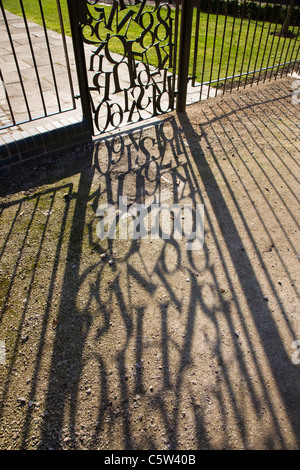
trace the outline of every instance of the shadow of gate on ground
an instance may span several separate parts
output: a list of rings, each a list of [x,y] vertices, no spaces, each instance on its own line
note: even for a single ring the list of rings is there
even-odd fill
[[[8,403],[14,410],[14,418],[19,427],[19,434],[15,441],[18,447],[94,449],[160,449],[299,448],[299,366],[292,361],[292,341],[298,339],[297,301],[299,293],[295,274],[299,225],[296,219],[298,172],[295,116],[288,84],[272,88],[262,88],[254,94],[244,93],[199,109],[191,108],[187,115],[169,116],[158,125],[96,142],[93,161],[89,158],[73,160],[71,166],[59,162],[53,169],[53,178],[40,171],[41,180],[28,194],[20,195],[21,186],[15,186],[15,196],[2,202],[2,216],[9,212],[11,219],[4,232],[1,260],[6,270],[6,286],[2,294],[1,332],[8,332],[8,370],[2,376],[2,422],[11,440],[16,430],[9,423]],[[172,202],[199,201],[205,204],[205,244],[201,252],[188,252],[182,240],[99,240],[96,235],[96,208],[103,202],[117,203],[119,195],[127,195],[130,204],[138,203],[166,193]],[[31,406],[16,403],[14,390],[23,395]],[[15,294],[26,287],[26,302]],[[14,265],[8,263],[15,250],[19,255]]]

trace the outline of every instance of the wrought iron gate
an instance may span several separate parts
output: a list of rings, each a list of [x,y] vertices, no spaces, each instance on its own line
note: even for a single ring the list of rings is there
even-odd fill
[[[110,0],[110,5],[105,5],[99,0],[35,0],[0,0],[1,57],[0,84],[0,130],[77,108],[75,97],[80,99],[82,113],[92,133],[97,134],[173,110],[184,111],[187,103],[196,102],[256,83],[300,72],[300,0]],[[69,38],[64,33],[69,31],[69,24],[71,28],[76,71],[80,93],[74,97],[72,58]],[[50,26],[57,32],[49,31]],[[45,53],[40,53],[43,45]]]
[[[84,117],[88,120],[94,134],[107,132],[123,125],[135,122],[173,110],[184,111],[187,103],[187,87],[194,94],[192,103],[244,86],[291,73],[299,68],[299,23],[300,9],[297,0],[244,0],[172,0],[156,1],[138,0],[113,0],[109,6],[97,0],[68,0],[69,12]]]
[[[8,129],[17,126],[51,116],[74,110],[76,106],[69,55],[69,46],[72,46],[65,32],[65,25],[60,0],[52,1],[52,15],[56,22],[57,28],[56,33],[47,29],[48,19],[43,0],[35,1],[33,7],[35,14],[35,22],[33,22],[29,3],[22,0],[11,2],[4,0],[0,0],[0,130]]]
[[[77,0],[77,18],[73,16],[73,32],[77,37],[75,49],[82,74],[86,63],[87,77],[81,77],[83,97],[90,102],[90,119],[93,123],[95,133],[106,132],[125,124],[139,121],[174,109],[178,26],[178,1],[175,8],[168,3],[155,2],[146,0],[138,1],[114,0],[111,6],[100,4],[95,0]],[[74,2],[72,1],[71,15],[74,14]],[[88,86],[89,97],[84,89]],[[88,103],[86,103],[86,110],[89,115]],[[80,39],[84,44],[83,48],[80,44]]]

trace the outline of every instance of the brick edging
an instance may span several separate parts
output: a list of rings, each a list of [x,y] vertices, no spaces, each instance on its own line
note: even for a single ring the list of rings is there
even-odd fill
[[[86,121],[82,118],[70,117],[65,119],[42,125],[36,127],[28,130],[18,131],[0,135],[0,172],[8,170],[16,166],[26,162],[38,159],[42,157],[56,156],[70,150],[75,146],[93,140]]]

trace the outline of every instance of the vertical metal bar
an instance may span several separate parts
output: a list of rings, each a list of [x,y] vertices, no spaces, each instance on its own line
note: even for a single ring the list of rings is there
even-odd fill
[[[296,39],[298,35],[300,30],[300,25],[298,28],[298,32],[294,34],[295,26],[297,23],[298,18],[299,14],[299,10],[298,9],[298,14],[294,25],[292,31],[292,35],[296,34],[290,38],[290,40],[286,53],[285,57],[284,62],[285,63],[289,62],[288,59],[288,55],[293,38],[294,40],[294,44],[290,57],[290,62],[292,58],[293,57],[293,53],[295,49],[296,43]],[[283,75],[284,68],[282,68],[281,73],[281,79]],[[290,65],[289,63],[286,74],[287,73],[288,75],[288,73]]]
[[[29,120],[33,119],[32,118],[31,113],[28,102],[24,85],[17,58],[16,54],[15,49],[11,35],[8,22],[6,16],[2,1],[0,3],[2,14],[4,19],[5,25],[9,40],[13,55],[18,75],[26,108],[28,115]]]
[[[230,88],[230,93],[232,90],[236,67],[238,55],[239,55],[239,48],[241,35],[243,24],[244,17],[245,13],[246,1],[248,0],[244,0],[242,13],[240,21],[240,25],[238,37],[237,46],[234,64],[232,75],[231,85]]]
[[[177,71],[177,62],[178,44],[178,40],[179,20],[179,0],[176,0],[175,17],[174,37],[174,51],[173,60],[175,75]]]
[[[289,62],[290,62],[288,66],[287,73],[288,75],[290,67],[290,66],[292,62],[292,58],[294,54],[293,55],[296,45],[297,42],[296,39],[298,37],[300,30],[300,25],[298,28],[298,32],[296,33],[296,37],[294,43],[293,49],[292,49]],[[287,55],[285,61],[286,63],[287,61]],[[296,55],[297,58],[298,54],[298,52]],[[299,48],[298,46],[298,50],[299,52]],[[299,13],[299,10],[298,11]]]
[[[80,20],[79,0],[67,0],[70,23],[76,67],[78,79],[82,108],[83,116],[87,121],[91,134],[94,134],[94,128],[91,110],[90,97],[88,81],[86,64],[84,48],[83,44]]]
[[[266,67],[265,75],[264,76],[263,83],[265,82],[267,75],[267,74],[269,67],[270,60],[273,47],[275,35],[280,18],[280,10],[278,7],[278,16],[276,20],[276,22],[275,29],[274,29],[272,41],[268,59]],[[279,36],[275,55],[274,58],[274,63],[275,63],[278,47],[280,40],[280,36]],[[287,11],[288,7],[288,5],[286,8]],[[271,73],[272,75],[272,72]]]
[[[189,67],[190,50],[191,38],[192,27],[193,13],[193,2],[190,0],[182,0],[181,17],[180,45],[179,50],[178,78],[178,91],[176,107],[177,112],[185,112],[186,107],[187,87],[188,83]]]
[[[176,1],[175,16],[174,39],[173,69],[173,85],[172,89],[173,97],[175,97],[176,91],[176,83],[177,67],[177,63],[178,43],[178,39],[179,19],[179,0]]]
[[[217,3],[217,7],[215,21],[215,30],[214,35],[213,50],[212,55],[211,66],[209,82],[207,96],[209,98],[210,89],[211,85],[213,69],[215,52],[215,48],[217,35],[217,31],[219,14],[219,10],[220,0],[218,0]]]
[[[200,102],[202,98],[203,85],[204,79],[206,55],[207,47],[208,30],[209,24],[209,20],[210,4],[210,0],[208,0],[207,7],[207,12],[206,31],[204,49],[203,59],[202,74],[201,86],[200,93]]]
[[[256,69],[262,39],[267,10],[269,5],[269,0],[268,0],[266,4],[265,5],[265,10],[261,27],[261,31],[259,39],[259,44],[258,44],[256,56],[254,65],[253,70],[255,71]],[[259,10],[260,12],[259,8],[257,14],[257,19],[254,32],[253,35],[253,39],[252,43],[250,56],[248,66],[247,75],[244,84],[244,88],[245,88],[247,81],[248,75],[250,70],[251,60],[255,39],[256,31],[259,19]],[[255,75],[255,72],[252,74],[251,86],[252,87]],[[260,8],[261,6],[261,1],[260,3]]]
[[[276,6],[274,3],[273,5],[271,17],[268,21],[269,21],[269,25],[266,39],[263,53],[260,67],[259,68],[259,73],[257,81],[258,81],[259,84],[262,68],[263,70],[263,65],[266,52],[267,46],[269,39],[271,29],[272,23],[273,25],[273,20],[275,12],[275,8]],[[252,81],[252,85],[254,80],[255,74],[253,74]],[[263,30],[264,24],[263,22],[262,30]],[[258,47],[258,52],[256,53],[259,53],[259,49]]]
[[[295,59],[294,62],[293,68],[292,68],[291,72],[292,74],[295,68],[296,63],[298,62],[298,64],[300,64],[299,59]],[[298,49],[296,55],[297,58],[299,55],[300,49],[300,45],[299,43]]]
[[[75,96],[72,77],[71,72],[69,57],[66,42],[64,25],[62,16],[60,0],[56,0],[57,5],[57,9],[60,26],[61,32],[64,51],[67,69],[68,78],[70,87],[70,90],[72,98],[72,102],[73,108],[76,108],[75,97]]]
[[[280,56],[278,62],[279,66],[280,66],[286,42],[286,37],[284,37],[284,39],[281,50]],[[278,66],[276,72],[275,77],[275,81],[277,78],[277,76],[279,72],[279,68]],[[273,66],[272,68],[270,78],[269,80],[271,80],[271,78],[275,63],[275,58],[274,61]],[[284,65],[282,68],[283,69]],[[279,41],[278,42],[279,44]]]
[[[8,104],[9,109],[13,123],[13,125],[16,125],[15,117],[14,116],[10,101],[7,91],[6,87],[2,73],[1,68],[0,70],[0,81],[3,87],[5,96]],[[5,127],[7,126],[2,126]]]
[[[277,45],[276,50],[274,56],[273,65],[271,69],[269,80],[270,82],[272,77],[272,76],[276,61],[277,54],[279,49],[279,46],[281,41],[281,37],[282,37],[280,33],[279,33]],[[281,53],[279,60],[277,62],[279,65],[280,63],[281,58],[282,54],[282,50]],[[283,46],[281,47],[284,47],[286,39],[286,37],[283,42]],[[289,5],[287,4],[286,8],[288,12]],[[278,68],[277,66],[277,71],[276,76],[278,72]]]
[[[225,15],[223,32],[221,49],[220,54],[220,58],[218,74],[217,80],[216,87],[218,90],[220,79],[221,70],[223,53],[225,39],[227,23],[228,14],[229,0],[227,0],[226,7],[226,11]]]
[[[201,0],[197,0],[197,13],[196,17],[195,36],[194,48],[193,67],[193,76],[192,83],[194,87],[197,74],[197,60],[199,44],[200,21],[200,10]]]
[[[24,22],[27,35],[32,58],[36,76],[38,84],[39,91],[43,106],[45,116],[47,115],[47,111],[42,88],[38,70],[34,52],[32,43],[30,35],[29,29],[25,12],[23,2],[24,1],[20,0],[20,4],[22,12]]]
[[[49,58],[51,71],[53,79],[56,96],[59,112],[61,112],[61,106],[60,102],[59,95],[56,78],[54,68],[51,51],[46,24],[42,5],[41,0],[39,0],[39,4],[41,16],[45,37],[48,54]]]
[[[297,33],[295,36],[294,30],[295,32],[295,27],[298,21],[299,13],[299,9],[297,9],[296,18],[295,16],[293,27],[291,33],[289,44],[288,44],[284,60],[283,61],[284,65],[287,61],[288,53],[289,52],[292,41],[294,38],[294,47],[296,43],[296,39],[298,35]],[[284,68],[284,67],[282,67],[280,76],[282,79]],[[298,32],[299,34],[300,25],[298,28]],[[293,49],[294,51],[294,48]],[[292,58],[292,55],[291,56]],[[276,76],[277,78],[277,75]]]
[[[235,9],[233,19],[233,23],[232,27],[230,43],[228,57],[226,72],[225,77],[223,88],[223,96],[225,92],[225,91],[228,74],[229,65],[230,61],[232,45],[234,33],[236,16],[237,16],[237,10],[238,2],[236,2],[235,7]]]
[[[169,45],[169,51],[170,57],[169,62],[169,66],[172,70],[172,75],[168,77],[169,89],[169,105],[170,109],[174,109],[175,95],[176,76],[177,52],[178,25],[177,6],[180,4],[178,0],[176,2],[175,14],[175,18],[173,18],[171,13],[170,20],[170,33],[168,47]],[[173,28],[173,22],[176,23]],[[127,30],[129,28],[129,24],[128,26]]]
[[[253,4],[254,2],[252,0],[249,13],[248,24],[246,35],[244,48],[241,65],[240,68],[240,75],[237,88],[238,88],[239,91],[242,76],[244,63],[246,51],[248,43],[248,40],[251,22],[253,8]],[[253,38],[254,40],[257,25],[257,21],[256,19],[255,29],[253,34]],[[248,67],[250,67],[251,59],[251,55],[253,54],[250,54],[248,63]],[[246,85],[247,75],[246,77],[245,83]],[[253,41],[252,44],[253,46]]]

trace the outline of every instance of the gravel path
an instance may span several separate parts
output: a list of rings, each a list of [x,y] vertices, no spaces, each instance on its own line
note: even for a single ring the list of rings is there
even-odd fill
[[[299,449],[300,433],[299,398],[299,357],[296,341],[300,341],[299,298],[299,104],[293,99],[293,79],[287,78],[189,106],[186,115],[168,114],[156,125],[138,129],[94,142],[94,149],[80,146],[58,160],[41,162],[1,181],[0,266],[0,335],[2,360],[0,366],[0,449]],[[126,196],[129,205],[136,203],[151,204],[155,197],[168,204],[204,204],[204,244],[201,250],[186,250],[186,240],[109,239],[101,240],[97,237],[97,206],[107,202],[116,206],[120,195]]]

